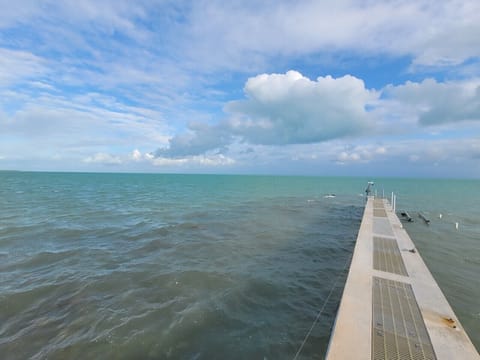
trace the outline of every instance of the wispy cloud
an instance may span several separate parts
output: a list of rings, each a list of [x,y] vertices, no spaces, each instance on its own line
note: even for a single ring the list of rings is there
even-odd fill
[[[0,86],[4,87],[17,84],[32,79],[41,78],[48,73],[47,61],[26,51],[13,50],[0,48]]]
[[[9,141],[0,141],[0,148],[5,155],[13,154],[17,157],[27,158],[33,154],[43,154],[47,159],[62,153],[64,157],[79,158],[93,151],[107,151],[111,148],[115,148],[122,152],[133,147],[135,143],[150,149],[168,140],[168,127],[163,120],[161,114],[151,109],[126,105],[118,101],[113,97],[94,93],[90,93],[68,98],[57,94],[42,93],[37,96],[30,94],[3,93],[0,105],[7,107],[13,103],[19,102],[19,107],[12,110],[0,117],[0,125],[2,129],[1,137]],[[14,138],[16,146],[11,145]]]
[[[460,64],[467,59],[479,56],[480,27],[479,22],[480,5],[475,1],[442,1],[434,3],[427,1],[408,1],[396,2],[374,1],[365,2],[351,1],[302,1],[293,3],[284,1],[242,2],[198,1],[187,15],[187,42],[181,42],[189,56],[197,58],[210,67],[240,68],[255,67],[259,70],[273,57],[302,56],[313,53],[326,53],[352,51],[361,54],[377,55],[412,56],[413,64],[431,66]]]

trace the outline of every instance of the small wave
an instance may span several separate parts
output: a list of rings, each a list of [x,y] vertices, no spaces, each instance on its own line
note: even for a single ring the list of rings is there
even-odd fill
[[[78,256],[81,252],[78,248],[73,250],[57,251],[44,251],[26,256],[4,268],[4,271],[6,271],[18,269],[22,269],[22,271],[26,271],[39,268],[52,266],[59,262]]]
[[[480,266],[480,258],[465,257],[464,260],[465,262],[475,264],[479,264]]]

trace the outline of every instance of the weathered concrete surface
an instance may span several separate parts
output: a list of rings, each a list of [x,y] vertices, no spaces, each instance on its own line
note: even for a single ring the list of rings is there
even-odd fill
[[[480,356],[471,342],[446,299],[422,259],[398,218],[391,210],[386,201],[377,199],[369,198],[366,204],[348,276],[331,339],[327,356],[327,360],[345,359],[372,360],[372,282],[373,276],[403,282],[412,286],[416,301],[420,310],[437,359],[442,360],[460,359],[465,360],[479,360]],[[405,276],[373,269],[373,235],[396,239],[408,276]],[[386,209],[387,217],[382,216],[381,207]]]
[[[373,251],[372,239],[373,229],[373,201],[369,200],[366,204],[362,221],[359,231],[349,272],[335,324],[333,333],[330,342],[327,358],[332,360],[339,359],[349,359],[366,360],[371,358],[371,333],[372,311],[372,267],[373,259],[372,255]]]

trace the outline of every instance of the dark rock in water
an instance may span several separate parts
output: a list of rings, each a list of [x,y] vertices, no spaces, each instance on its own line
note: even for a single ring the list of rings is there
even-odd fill
[[[424,220],[424,221],[428,226],[430,222],[431,221],[427,218],[426,217],[426,216],[421,213],[419,213],[419,217],[423,220]]]

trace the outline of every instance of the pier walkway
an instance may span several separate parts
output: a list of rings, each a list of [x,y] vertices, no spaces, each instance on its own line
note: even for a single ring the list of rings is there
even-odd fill
[[[387,359],[410,360],[430,359],[447,360],[479,360],[480,357],[443,294],[398,218],[386,200],[368,197],[350,268],[329,346],[327,360],[351,359],[360,360],[382,360]]]

